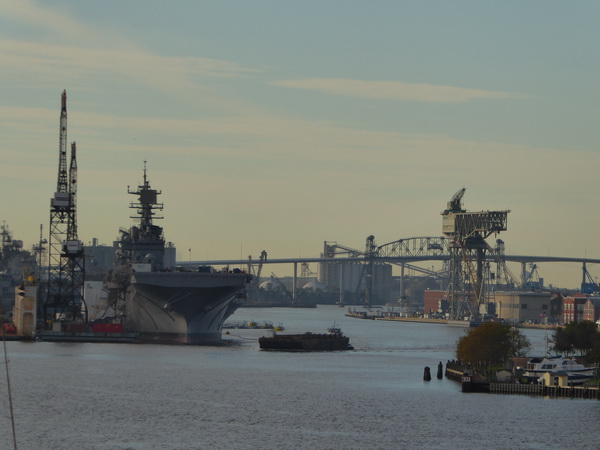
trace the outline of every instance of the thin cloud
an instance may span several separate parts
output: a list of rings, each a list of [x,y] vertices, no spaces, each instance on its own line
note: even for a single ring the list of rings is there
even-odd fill
[[[287,80],[275,81],[274,85],[288,88],[312,90],[335,95],[363,98],[376,100],[383,99],[406,101],[411,101],[443,103],[459,103],[479,99],[502,99],[519,97],[520,95],[507,92],[464,88],[448,86],[388,81],[371,81],[343,79],[309,78],[311,79]]]
[[[38,29],[42,29],[63,35],[73,33],[84,36],[85,34],[85,29],[65,13],[60,11],[60,7],[45,8],[30,0],[4,0],[0,12],[0,18],[5,18],[20,23],[25,27],[30,27]]]
[[[221,77],[229,77],[256,71],[232,62],[198,57],[169,57],[139,50],[87,48],[72,46],[5,40],[0,40],[0,57],[3,62],[4,70],[9,70],[13,67],[20,72],[33,71],[40,73],[64,76],[66,67],[77,76],[90,72],[94,73],[100,70],[119,73],[129,75],[133,78],[144,78],[152,84],[164,84],[164,75],[172,76],[177,74],[192,76],[197,75]]]
[[[207,93],[201,77],[239,77],[260,71],[230,61],[199,57],[193,55],[177,57],[163,55],[150,51],[122,34],[107,30],[94,24],[82,22],[64,10],[44,7],[30,0],[8,0],[0,12],[0,19],[19,24],[24,29],[31,28],[40,37],[34,41],[18,40],[0,33],[0,61],[5,78],[13,76],[17,84],[28,85],[28,78],[41,75],[51,84],[59,80],[63,82],[94,79],[120,79],[151,87],[164,92],[178,91],[185,97],[191,92],[204,90],[205,100]]]

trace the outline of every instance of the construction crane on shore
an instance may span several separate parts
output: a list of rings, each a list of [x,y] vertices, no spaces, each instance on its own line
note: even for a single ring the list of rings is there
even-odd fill
[[[248,257],[247,272],[254,275],[253,280],[249,283],[247,287],[247,291],[252,293],[260,302],[261,298],[261,292],[260,287],[262,270],[264,262],[267,260],[267,254],[266,250],[262,250],[260,256],[257,268],[255,272],[253,272],[253,262],[251,254]]]
[[[84,275],[84,258],[82,242],[78,239],[76,198],[77,194],[77,171],[76,148],[75,141],[71,146],[70,163],[67,169],[67,97],[65,89],[61,97],[61,107],[59,137],[59,159],[57,187],[50,204],[50,225],[48,245],[48,283],[47,294],[43,309],[43,314],[46,320],[74,319],[82,314]],[[84,316],[82,320],[87,321]]]
[[[587,269],[586,262],[583,262],[582,273],[581,292],[585,294],[591,294],[600,290],[600,288],[598,284],[591,275]]]
[[[480,306],[486,304],[486,293],[485,282],[489,277],[489,266],[486,262],[486,254],[497,256],[498,252],[491,248],[485,240],[491,235],[507,230],[507,214],[511,211],[491,211],[467,212],[462,206],[462,199],[466,189],[462,187],[451,199],[447,205],[447,209],[443,211],[442,232],[452,240],[449,246],[450,260],[448,294],[450,305],[450,318],[454,320],[462,320],[465,316],[477,321],[482,315]]]
[[[367,237],[365,245],[365,259],[366,257],[365,265],[363,266],[366,271],[365,278],[365,302],[368,308],[371,308],[372,304],[373,284],[373,277],[374,273],[373,268],[374,261],[373,261],[376,256],[377,248],[375,242],[375,237],[371,235]]]

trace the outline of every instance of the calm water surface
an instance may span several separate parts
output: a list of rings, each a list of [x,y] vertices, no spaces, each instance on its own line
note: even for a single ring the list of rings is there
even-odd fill
[[[260,330],[230,330],[231,345],[220,347],[190,347],[123,344],[7,343],[19,449],[211,449],[302,448],[318,449],[485,448],[598,448],[599,401],[484,394],[461,394],[459,384],[435,378],[438,361],[452,360],[455,343],[464,331],[442,325],[369,321],[343,317],[346,309],[323,305],[316,309],[239,309],[229,321],[266,321],[283,324],[288,332],[324,331],[335,321],[349,337],[355,351],[327,353],[279,353],[258,351],[257,338],[265,333]],[[0,448],[11,448],[10,422],[3,362],[0,374]],[[537,355],[544,352],[544,330],[526,330]],[[424,367],[430,365],[434,379],[430,382],[422,381]]]

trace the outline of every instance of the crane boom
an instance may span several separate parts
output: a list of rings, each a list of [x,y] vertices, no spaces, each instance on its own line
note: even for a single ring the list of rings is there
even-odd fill
[[[73,212],[67,232],[67,241],[78,240],[77,225],[76,203],[77,195],[77,171],[76,148],[76,142],[73,142],[71,146],[71,156],[68,177],[69,175],[69,181],[70,205]]]
[[[447,204],[447,208],[443,214],[447,214],[451,212],[466,212],[462,208],[462,199],[466,190],[464,187],[455,193],[451,199]]]
[[[61,97],[61,112],[60,119],[59,142],[59,161],[57,187],[56,192],[65,193],[69,192],[68,178],[66,156],[67,152],[66,148],[67,138],[67,105],[66,107],[67,99],[66,90],[64,90]]]

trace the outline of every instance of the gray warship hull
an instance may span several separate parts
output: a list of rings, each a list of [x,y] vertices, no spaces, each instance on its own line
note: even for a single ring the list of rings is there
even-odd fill
[[[162,343],[192,344],[207,345],[222,343],[221,335],[223,322],[234,312],[238,305],[238,293],[242,292],[248,279],[248,275],[241,273],[167,272],[133,272],[126,296],[126,310],[125,331],[138,334],[139,341]]]
[[[175,265],[175,248],[171,242],[168,246],[174,259],[167,258],[165,241],[162,227],[154,224],[154,219],[163,219],[155,212],[163,210],[163,204],[157,201],[160,191],[151,188],[144,162],[144,182],[134,190],[128,189],[128,193],[138,197],[138,201],[130,203],[130,208],[136,210],[137,214],[130,217],[140,221],[128,229],[120,229],[120,237],[115,248],[115,265],[106,278],[106,289],[109,293],[109,301],[118,316],[122,318],[125,332],[137,334],[138,340],[161,343],[204,344],[208,345],[221,343],[222,322],[237,309],[240,296],[251,277],[238,269],[217,271],[207,265],[191,270],[183,270]]]

